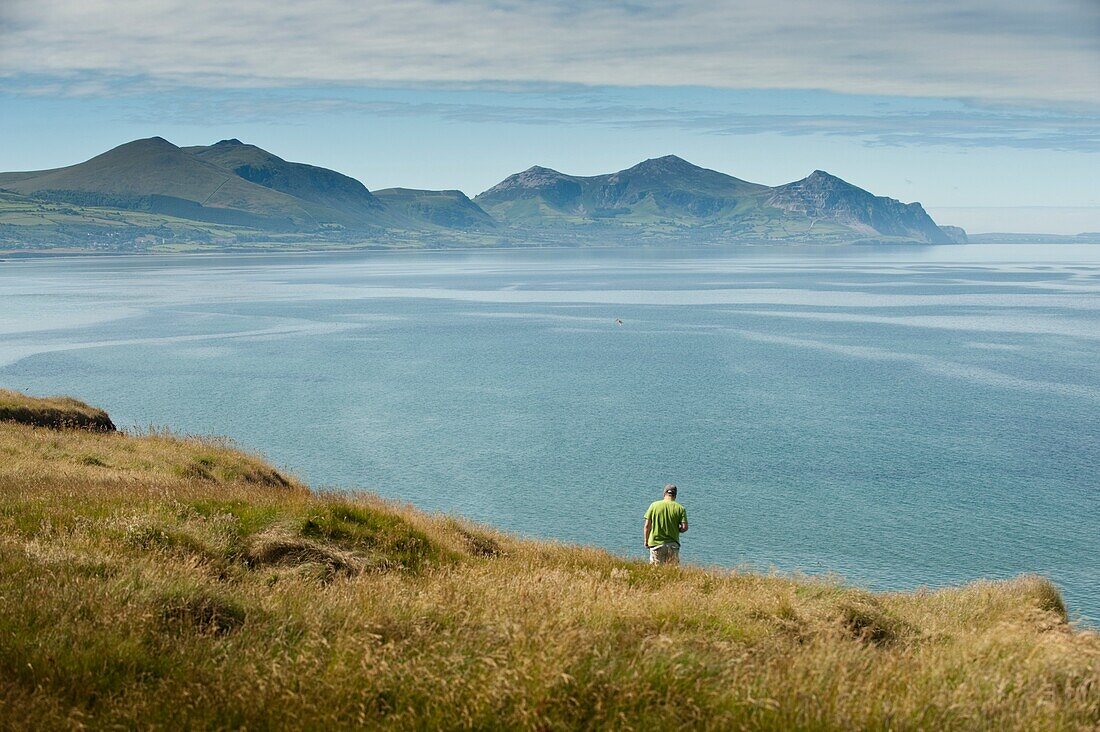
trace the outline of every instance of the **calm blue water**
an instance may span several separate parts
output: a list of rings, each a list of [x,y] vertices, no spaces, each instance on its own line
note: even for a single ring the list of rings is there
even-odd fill
[[[1100,246],[967,246],[889,250],[503,251],[499,252],[118,258],[0,262],[0,385],[36,393],[70,393],[106,408],[124,426],[170,425],[181,431],[230,435],[318,486],[367,488],[430,510],[452,511],[520,533],[589,543],[640,556],[641,514],[666,481],[679,483],[693,529],[685,538],[684,558],[697,563],[836,573],[879,589],[936,586],[1036,570],[1056,580],[1076,614],[1100,619]]]

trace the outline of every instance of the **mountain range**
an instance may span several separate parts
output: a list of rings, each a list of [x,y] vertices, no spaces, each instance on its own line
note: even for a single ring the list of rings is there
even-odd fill
[[[131,141],[77,165],[42,171],[0,173],[0,241],[8,245],[119,249],[300,243],[374,245],[615,244],[675,242],[834,242],[857,241],[943,243],[966,240],[961,229],[937,226],[920,205],[880,197],[820,170],[801,180],[775,187],[749,182],[669,156],[647,160],[623,171],[595,176],[575,176],[538,166],[510,176],[472,200],[459,190],[432,191],[395,188],[372,192],[356,179],[325,168],[285,160],[261,148],[231,138],[209,146],[177,147],[160,137]]]
[[[919,204],[904,204],[892,199],[879,197],[820,170],[802,180],[773,188],[696,166],[674,155],[645,161],[620,172],[588,177],[570,176],[539,166],[511,176],[473,200],[498,220],[514,226],[534,228],[584,227],[596,224],[699,236],[712,240],[828,240],[893,238],[928,243],[950,243],[958,234],[939,228]]]

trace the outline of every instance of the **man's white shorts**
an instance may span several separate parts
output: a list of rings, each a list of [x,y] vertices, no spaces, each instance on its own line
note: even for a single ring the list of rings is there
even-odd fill
[[[661,545],[650,547],[650,564],[679,564],[679,560],[680,544],[672,542]]]

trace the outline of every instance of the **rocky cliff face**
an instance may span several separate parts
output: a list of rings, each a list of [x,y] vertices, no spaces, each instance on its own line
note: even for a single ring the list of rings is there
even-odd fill
[[[906,238],[929,243],[951,243],[950,237],[939,228],[919,203],[906,204],[891,198],[875,196],[824,171],[817,170],[805,179],[777,187],[767,198],[767,205],[792,214],[812,219],[832,221],[866,234]]]
[[[952,243],[967,243],[969,238],[966,232],[963,228],[957,226],[941,225],[940,230],[950,239]]]

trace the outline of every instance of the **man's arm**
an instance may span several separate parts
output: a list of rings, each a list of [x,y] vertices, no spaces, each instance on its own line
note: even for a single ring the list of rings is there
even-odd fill
[[[649,547],[649,539],[651,528],[651,520],[646,517],[644,525],[644,543],[646,547]]]
[[[688,530],[688,524],[686,518],[685,519],[679,526],[679,529],[680,533],[686,533]]]

